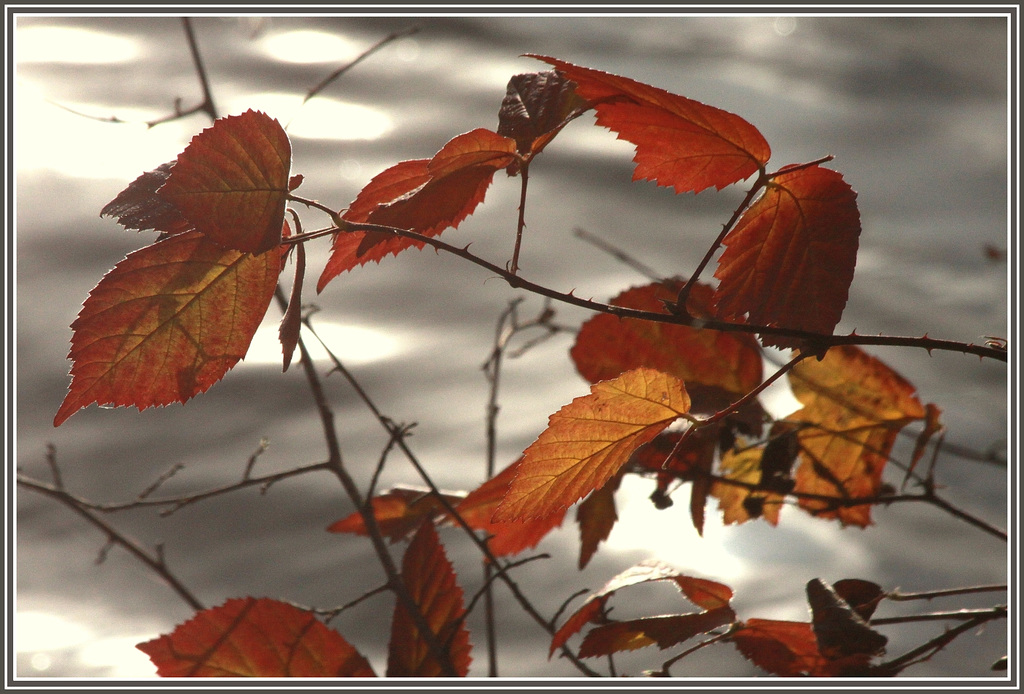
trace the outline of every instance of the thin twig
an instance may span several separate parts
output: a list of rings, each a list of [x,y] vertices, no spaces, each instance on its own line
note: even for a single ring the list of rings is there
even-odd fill
[[[163,560],[162,552],[152,555],[139,544],[129,538],[84,505],[73,495],[61,489],[19,475],[17,479],[18,486],[50,497],[65,505],[101,531],[107,538],[109,543],[117,544],[125,549],[148,567],[161,578],[193,609],[197,611],[205,609],[203,605],[183,583],[172,573]],[[106,546],[99,556],[105,555]]]
[[[319,413],[324,434],[328,447],[329,457],[326,466],[337,477],[349,498],[363,519],[367,532],[379,561],[388,579],[389,586],[408,613],[430,652],[446,675],[455,676],[456,672],[449,653],[442,644],[410,592],[388,549],[372,509],[359,490],[355,482],[344,466],[332,410],[327,400],[316,368],[300,333],[297,343],[301,357],[300,361]],[[287,309],[287,299],[279,284],[274,295],[283,314]],[[402,443],[401,436],[397,440]]]
[[[645,264],[634,258],[623,250],[611,244],[605,240],[580,227],[576,227],[573,231],[575,236],[589,243],[630,267],[652,281],[660,281],[665,278]]]

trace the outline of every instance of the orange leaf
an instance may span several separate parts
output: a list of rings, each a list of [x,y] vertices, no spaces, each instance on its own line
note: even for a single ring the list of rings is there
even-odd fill
[[[291,150],[287,135],[278,122],[261,112],[250,110],[240,115],[222,118],[193,138],[171,169],[168,180],[157,192],[163,199],[175,206],[194,227],[220,246],[246,252],[261,253],[280,245],[290,178]]]
[[[718,316],[725,319],[747,316],[751,323],[830,334],[841,318],[853,277],[861,228],[855,193],[837,172],[816,165],[775,177],[756,201],[747,208],[723,242],[726,248],[721,257],[715,276],[721,281],[714,298]],[[783,347],[798,347],[799,341],[786,337],[762,336],[762,344]]]
[[[276,250],[255,256],[220,247],[198,232],[192,231],[169,237],[128,255],[105,276],[91,292],[74,323],[70,350],[72,385],[53,422],[56,427],[81,408],[93,403],[144,408],[184,401],[208,389],[244,356],[274,294],[281,265],[281,254]]]
[[[407,537],[417,529],[425,518],[435,519],[444,513],[444,508],[435,496],[427,490],[396,488],[371,500],[371,506],[381,534],[394,542]],[[348,516],[334,523],[327,528],[328,532],[368,535],[364,517],[358,512],[354,512]],[[445,495],[451,504],[457,504],[461,499],[453,495]]]
[[[471,492],[456,506],[456,510],[472,529],[482,531],[488,536],[488,547],[496,557],[513,555],[535,546],[552,530],[560,526],[564,518],[564,512],[553,514],[544,518],[529,520],[522,522],[493,522],[492,518],[495,510],[507,492],[510,484],[516,473],[518,461],[512,464]]]
[[[798,434],[801,461],[796,472],[796,492],[831,496],[850,499],[875,497],[880,491],[882,473],[899,431],[908,423],[925,417],[926,412],[914,394],[915,388],[883,363],[854,346],[838,346],[830,349],[823,360],[804,359],[788,374],[794,395],[805,406],[788,417],[787,421],[803,425]],[[871,524],[869,504],[832,508],[825,500],[801,499],[801,507],[816,515],[863,527]]]
[[[784,496],[777,494],[748,488],[744,486],[715,481],[710,493],[718,499],[723,515],[723,524],[739,524],[754,518],[762,517],[770,524],[774,526],[778,524],[781,507]],[[731,450],[723,454],[720,464],[721,476],[731,480],[756,485],[760,483],[762,478],[761,460],[764,452],[764,448],[750,448],[737,453]]]
[[[610,580],[603,588],[589,596],[586,600],[563,624],[554,634],[549,652],[549,657],[589,622],[599,622],[602,618],[603,608],[611,596],[617,591],[628,586],[655,581],[672,580],[691,602],[709,611],[729,607],[733,592],[728,586],[713,581],[681,575],[673,568],[661,562],[652,560],[642,562],[622,572]]]
[[[231,599],[221,606],[200,611],[190,620],[180,625],[171,633],[136,646],[150,657],[161,677],[371,677],[376,676],[367,660],[337,632],[327,627],[308,612],[282,602],[251,598]]]
[[[685,382],[696,412],[715,412],[760,384],[762,377],[761,349],[751,335],[697,329],[686,326],[617,317],[609,314],[597,314],[582,325],[570,354],[580,374],[591,383],[612,378],[629,369],[648,367],[673,375]],[[683,283],[678,279],[630,288],[611,300],[612,305],[668,314],[664,301],[675,301]],[[692,315],[700,317],[709,315],[712,288],[698,283],[691,291],[687,306]]]
[[[482,202],[495,172],[516,161],[515,141],[482,128],[452,138],[431,160],[419,159],[402,162],[377,175],[359,194],[342,218],[354,223],[368,223],[414,231],[426,236],[435,236],[450,227],[455,228]],[[381,231],[336,233],[331,254],[317,285],[318,293],[337,275],[371,261],[378,262],[389,254],[394,254],[411,247],[422,248],[423,243]]]
[[[631,79],[571,64],[554,58],[532,55],[550,64],[577,84],[576,92],[593,105],[597,115],[597,124],[616,132],[620,138],[636,145],[634,180],[647,179],[663,186],[672,186],[677,193],[688,191],[699,192],[712,186],[719,189],[749,177],[768,161],[770,149],[762,134],[748,122],[736,115]]]
[[[730,607],[725,606],[698,613],[649,617],[597,626],[588,632],[580,646],[579,657],[590,657],[610,655],[617,652],[637,649],[656,644],[661,649],[665,649],[702,633],[706,633],[735,621],[736,615]]]
[[[466,677],[471,662],[469,635],[464,625],[463,590],[457,585],[455,575],[431,522],[424,520],[403,557],[402,578],[410,594],[444,648],[457,676]],[[434,677],[446,675],[442,666],[433,656],[427,643],[418,630],[411,616],[402,603],[397,602],[394,610],[388,659],[387,677]]]
[[[603,486],[587,497],[578,507],[576,519],[579,526],[581,547],[578,567],[581,571],[589,562],[601,542],[607,539],[618,518],[615,505],[614,495],[622,479],[621,473],[614,476]]]
[[[682,382],[675,377],[650,369],[635,369],[609,381],[603,381],[592,386],[590,395],[577,398],[549,418],[549,426],[526,451],[506,496],[495,512],[494,521],[505,521],[544,517],[559,512],[607,482],[628,460],[633,451],[650,440],[671,423],[689,411],[690,401]]]

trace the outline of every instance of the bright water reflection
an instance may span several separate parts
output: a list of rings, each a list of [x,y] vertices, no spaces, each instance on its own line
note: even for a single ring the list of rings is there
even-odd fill
[[[98,64],[127,62],[138,58],[141,52],[139,40],[120,35],[75,27],[43,25],[27,27],[16,32],[15,56],[18,63],[47,63]]]
[[[245,95],[225,102],[227,112],[234,114],[241,113],[248,109],[262,110],[269,115],[278,119],[287,130],[289,137],[318,140],[376,140],[388,134],[394,127],[392,118],[380,110],[355,103],[346,102],[323,96],[318,96],[304,103],[301,95],[278,93],[260,93]]]

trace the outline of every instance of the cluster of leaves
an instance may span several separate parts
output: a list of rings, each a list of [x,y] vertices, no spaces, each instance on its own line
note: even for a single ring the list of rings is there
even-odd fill
[[[54,420],[56,426],[90,403],[143,408],[187,400],[209,388],[242,358],[277,289],[279,276],[294,249],[296,273],[292,297],[281,328],[285,369],[298,338],[305,242],[330,234],[332,251],[316,285],[318,292],[350,269],[427,243],[454,251],[434,237],[471,216],[500,170],[526,181],[531,163],[569,122],[592,110],[597,123],[636,146],[634,176],[683,193],[720,189],[755,176],[747,196],[707,255],[724,245],[712,286],[696,278],[663,280],[625,290],[581,327],[570,356],[592,390],[559,410],[522,457],[473,491],[445,496],[404,487],[373,497],[367,509],[331,524],[330,532],[368,534],[368,521],[393,542],[411,537],[400,574],[435,639],[424,639],[405,604],[396,603],[387,670],[388,676],[466,675],[471,657],[462,593],[434,526],[455,523],[482,534],[491,560],[531,549],[578,503],[582,568],[617,522],[614,494],[626,473],[654,478],[653,502],[666,507],[681,484],[690,483],[690,516],[702,532],[708,499],[714,498],[726,524],[760,518],[774,525],[787,503],[818,517],[862,527],[871,524],[871,507],[895,492],[881,481],[896,438],[910,422],[926,422],[906,471],[909,479],[931,436],[941,430],[938,407],[921,404],[911,383],[856,346],[827,343],[842,315],[854,271],[861,223],[854,192],[839,173],[814,162],[766,170],[771,148],[756,127],[733,114],[637,81],[537,55],[555,69],[511,78],[495,132],[482,127],[455,137],[430,158],[404,161],[377,174],[342,213],[294,195],[303,178],[292,174],[290,142],[277,121],[256,110],[221,119],[195,137],[177,159],[137,178],[102,211],[130,229],[161,231],[160,239],[122,259],[92,290],[73,326],[71,387]],[[680,574],[660,564],[642,564],[618,576],[589,598],[554,632],[551,653],[592,622],[578,652],[584,658],[652,645],[667,648],[704,633],[731,643],[763,670],[780,675],[895,674],[874,664],[887,640],[867,624],[886,592],[867,581],[812,582],[807,585],[811,623],[736,618],[729,586]],[[307,611],[274,600],[246,598],[201,612],[170,634],[140,646],[166,676],[373,676],[368,662],[342,637]],[[619,589],[648,581],[671,581],[701,611],[627,621],[609,620],[606,604]],[[784,375],[802,407],[774,421],[756,399],[763,388]],[[290,202],[317,208],[330,217],[330,228],[304,233]],[[765,380],[763,347],[794,348],[792,361]],[[519,238],[504,276],[516,284]]]

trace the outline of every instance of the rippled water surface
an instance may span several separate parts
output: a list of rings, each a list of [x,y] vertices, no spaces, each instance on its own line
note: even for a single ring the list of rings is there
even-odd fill
[[[989,256],[1007,246],[1007,57],[1005,21],[999,18],[697,16],[693,17],[199,18],[194,24],[220,114],[259,107],[290,126],[294,170],[306,176],[301,192],[340,209],[376,173],[397,161],[430,156],[452,136],[477,127],[494,128],[508,77],[544,67],[520,54],[540,53],[627,76],[736,112],[757,126],[772,146],[772,166],[835,155],[833,165],[857,191],[863,226],[857,272],[839,332],[922,335],[974,342],[1007,333],[1007,264]],[[122,256],[149,241],[97,214],[135,176],[171,159],[208,123],[201,114],[148,129],[141,124],[201,98],[179,18],[25,17],[16,26],[17,286],[17,466],[28,475],[49,480],[45,451],[52,442],[66,488],[95,501],[129,501],[175,464],[186,466],[160,492],[176,495],[236,481],[262,438],[271,443],[255,467],[258,474],[314,462],[325,456],[319,421],[299,368],[281,374],[273,308],[244,363],[189,405],[145,411],[87,408],[55,431],[51,420],[67,389],[69,326],[94,283]],[[876,509],[874,527],[847,530],[788,509],[778,529],[759,523],[724,528],[710,517],[703,539],[690,526],[684,492],[668,512],[651,507],[649,481],[626,483],[618,498],[620,522],[587,570],[576,572],[577,532],[571,520],[539,547],[554,558],[522,566],[514,576],[545,616],[581,587],[595,589],[636,561],[657,556],[686,572],[731,584],[740,616],[806,620],[802,586],[811,578],[860,577],[904,591],[1006,582],[1006,545],[931,507],[904,505]],[[314,298],[323,333],[389,417],[416,425],[410,444],[441,488],[473,488],[484,476],[486,384],[480,367],[490,350],[497,316],[518,293],[476,266],[425,249],[341,276]],[[631,183],[631,148],[585,118],[566,129],[532,168],[522,269],[529,279],[603,301],[645,278],[573,234],[578,226],[608,240],[665,275],[689,273],[743,194],[743,187],[682,197],[648,183]],[[383,582],[367,542],[323,532],[351,509],[330,477],[311,475],[187,507],[165,518],[145,511],[111,515],[108,520],[149,548],[161,544],[167,563],[207,606],[247,594],[325,607],[344,604]],[[154,669],[133,645],[169,631],[192,613],[155,575],[64,507],[19,490],[17,510],[18,675],[46,677],[151,676]],[[917,386],[921,400],[941,406],[949,442],[978,451],[1006,451],[1006,366],[961,355],[892,348],[872,351]],[[562,334],[507,363],[501,394],[498,465],[510,463],[542,430],[549,414],[588,389],[568,359],[571,336]],[[444,238],[500,265],[511,256],[519,181],[500,176],[479,211]],[[944,454],[939,460],[939,481],[952,501],[1000,527],[1006,526],[1006,467]],[[499,587],[501,673],[506,676],[575,676],[567,662],[546,658],[547,637]],[[386,442],[379,426],[339,377],[326,379],[347,465],[366,484]],[[918,676],[988,676],[990,663],[1005,652],[1005,626],[998,623],[909,672]],[[383,671],[390,602],[367,600],[332,623]],[[727,646],[694,655],[673,670],[681,676],[758,674]],[[420,31],[386,46],[301,108],[302,96],[324,76],[391,32],[416,26]],[[474,550],[453,532],[442,536],[468,592],[480,585]],[[900,653],[939,632],[935,627],[894,635],[889,652]],[[418,482],[406,462],[393,456],[380,484]],[[652,593],[637,614],[682,610],[668,593]],[[479,619],[473,619],[474,675],[487,672]],[[556,305],[558,323],[575,326],[587,317],[582,311]],[[314,278],[327,256],[323,243],[309,257]],[[621,667],[658,661],[649,648]],[[541,300],[525,296],[524,317],[540,311]]]

